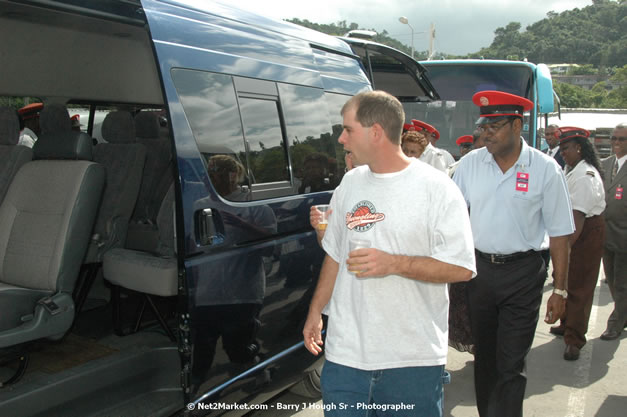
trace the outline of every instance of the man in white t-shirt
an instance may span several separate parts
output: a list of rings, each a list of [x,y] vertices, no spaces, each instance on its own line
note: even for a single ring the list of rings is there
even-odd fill
[[[364,165],[347,172],[331,200],[332,211],[322,244],[327,253],[303,332],[305,347],[317,356],[322,350],[322,311],[329,316],[326,344],[326,361],[322,375],[322,391],[326,409],[325,416],[363,415],[367,409],[394,411],[404,416],[442,416],[442,385],[446,375],[444,368],[447,352],[448,322],[448,282],[467,281],[475,275],[475,262],[468,213],[461,193],[445,174],[418,160],[406,157],[401,150],[400,139],[405,113],[399,101],[387,93],[376,91],[358,94],[348,101],[342,109],[344,131],[338,141]],[[349,245],[360,240],[362,248],[349,252]]]

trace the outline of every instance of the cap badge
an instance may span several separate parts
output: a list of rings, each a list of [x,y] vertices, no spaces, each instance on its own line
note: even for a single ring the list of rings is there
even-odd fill
[[[481,106],[488,106],[489,104],[489,99],[487,97],[483,96],[481,97],[480,98],[480,102]]]

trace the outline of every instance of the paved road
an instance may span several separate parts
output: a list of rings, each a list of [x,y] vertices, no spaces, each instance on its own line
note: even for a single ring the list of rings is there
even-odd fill
[[[538,324],[535,340],[527,361],[528,381],[524,411],[525,417],[617,417],[627,415],[627,330],[617,341],[604,341],[599,339],[613,306],[607,285],[600,280],[597,286],[588,334],[589,343],[582,349],[579,361],[569,362],[562,360],[564,345],[562,338],[549,334],[549,326],[542,322]],[[447,368],[452,377],[451,384],[445,387],[445,416],[462,417],[476,417],[473,378],[473,356],[450,349]],[[287,392],[269,403],[270,411],[254,413],[254,417],[323,417],[322,402],[301,397]],[[553,287],[547,284],[544,289],[544,302],[540,317],[544,317],[544,307]],[[278,410],[279,405],[292,405],[293,410]],[[302,403],[316,405],[304,409]],[[602,272],[599,279],[605,279]]]

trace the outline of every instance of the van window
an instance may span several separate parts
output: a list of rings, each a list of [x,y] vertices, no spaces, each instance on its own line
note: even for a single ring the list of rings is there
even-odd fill
[[[185,69],[172,69],[173,80],[199,149],[211,170],[214,165],[212,157],[220,155],[235,159],[243,173],[231,183],[227,190],[215,183],[216,176],[210,176],[221,196],[233,201],[258,200],[289,195],[332,190],[339,184],[344,166],[341,148],[337,143],[337,138],[341,132],[341,117],[338,113],[348,96],[336,94],[325,94],[322,89]],[[338,127],[332,126],[331,118]]]
[[[324,92],[320,89],[302,86],[279,84],[279,92],[286,123],[287,134],[290,144],[290,155],[292,163],[294,177],[294,188],[296,193],[305,193],[329,190],[333,189],[339,184],[338,165],[335,146],[337,138],[333,139],[328,106],[326,101]]]
[[[249,160],[252,173],[251,177],[253,184],[267,183],[285,181],[290,181],[286,151],[282,134],[277,101],[244,97],[240,97],[239,101],[245,137],[248,147]]]

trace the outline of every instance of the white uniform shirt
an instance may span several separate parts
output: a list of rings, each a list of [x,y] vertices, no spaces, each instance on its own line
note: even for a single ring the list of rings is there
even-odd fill
[[[448,165],[446,161],[444,156],[440,150],[434,147],[429,143],[421,155],[419,159],[420,160],[428,164],[441,171],[446,172]]]
[[[522,147],[518,160],[507,172],[503,173],[492,156],[485,147],[471,152],[461,159],[453,178],[460,188],[469,208],[475,246],[479,250],[486,253],[503,254],[546,249],[546,234],[552,237],[568,235],[574,231],[574,223],[568,190],[563,172],[555,160],[546,154],[529,147],[521,137]]]
[[[447,150],[440,148],[435,148],[437,151],[441,153],[443,157],[446,164],[447,168],[451,165],[455,163],[455,159],[454,158]]]
[[[604,210],[606,205],[604,187],[600,174],[594,167],[582,159],[573,169],[566,173],[566,179],[571,199],[572,208],[585,214],[586,218],[601,214]]]
[[[426,256],[476,272],[471,230],[466,206],[461,194],[453,182],[444,174],[414,158],[406,169],[392,174],[373,174],[367,166],[358,167],[346,173],[331,200],[332,212],[322,244],[328,255],[340,265],[332,296],[326,310],[329,316],[325,355],[332,362],[364,370],[371,370],[418,366],[432,366],[445,364],[448,348],[448,284],[429,283],[394,275],[371,278],[358,278],[347,270],[348,244],[351,238],[369,240],[374,248],[393,254],[413,256]]]

